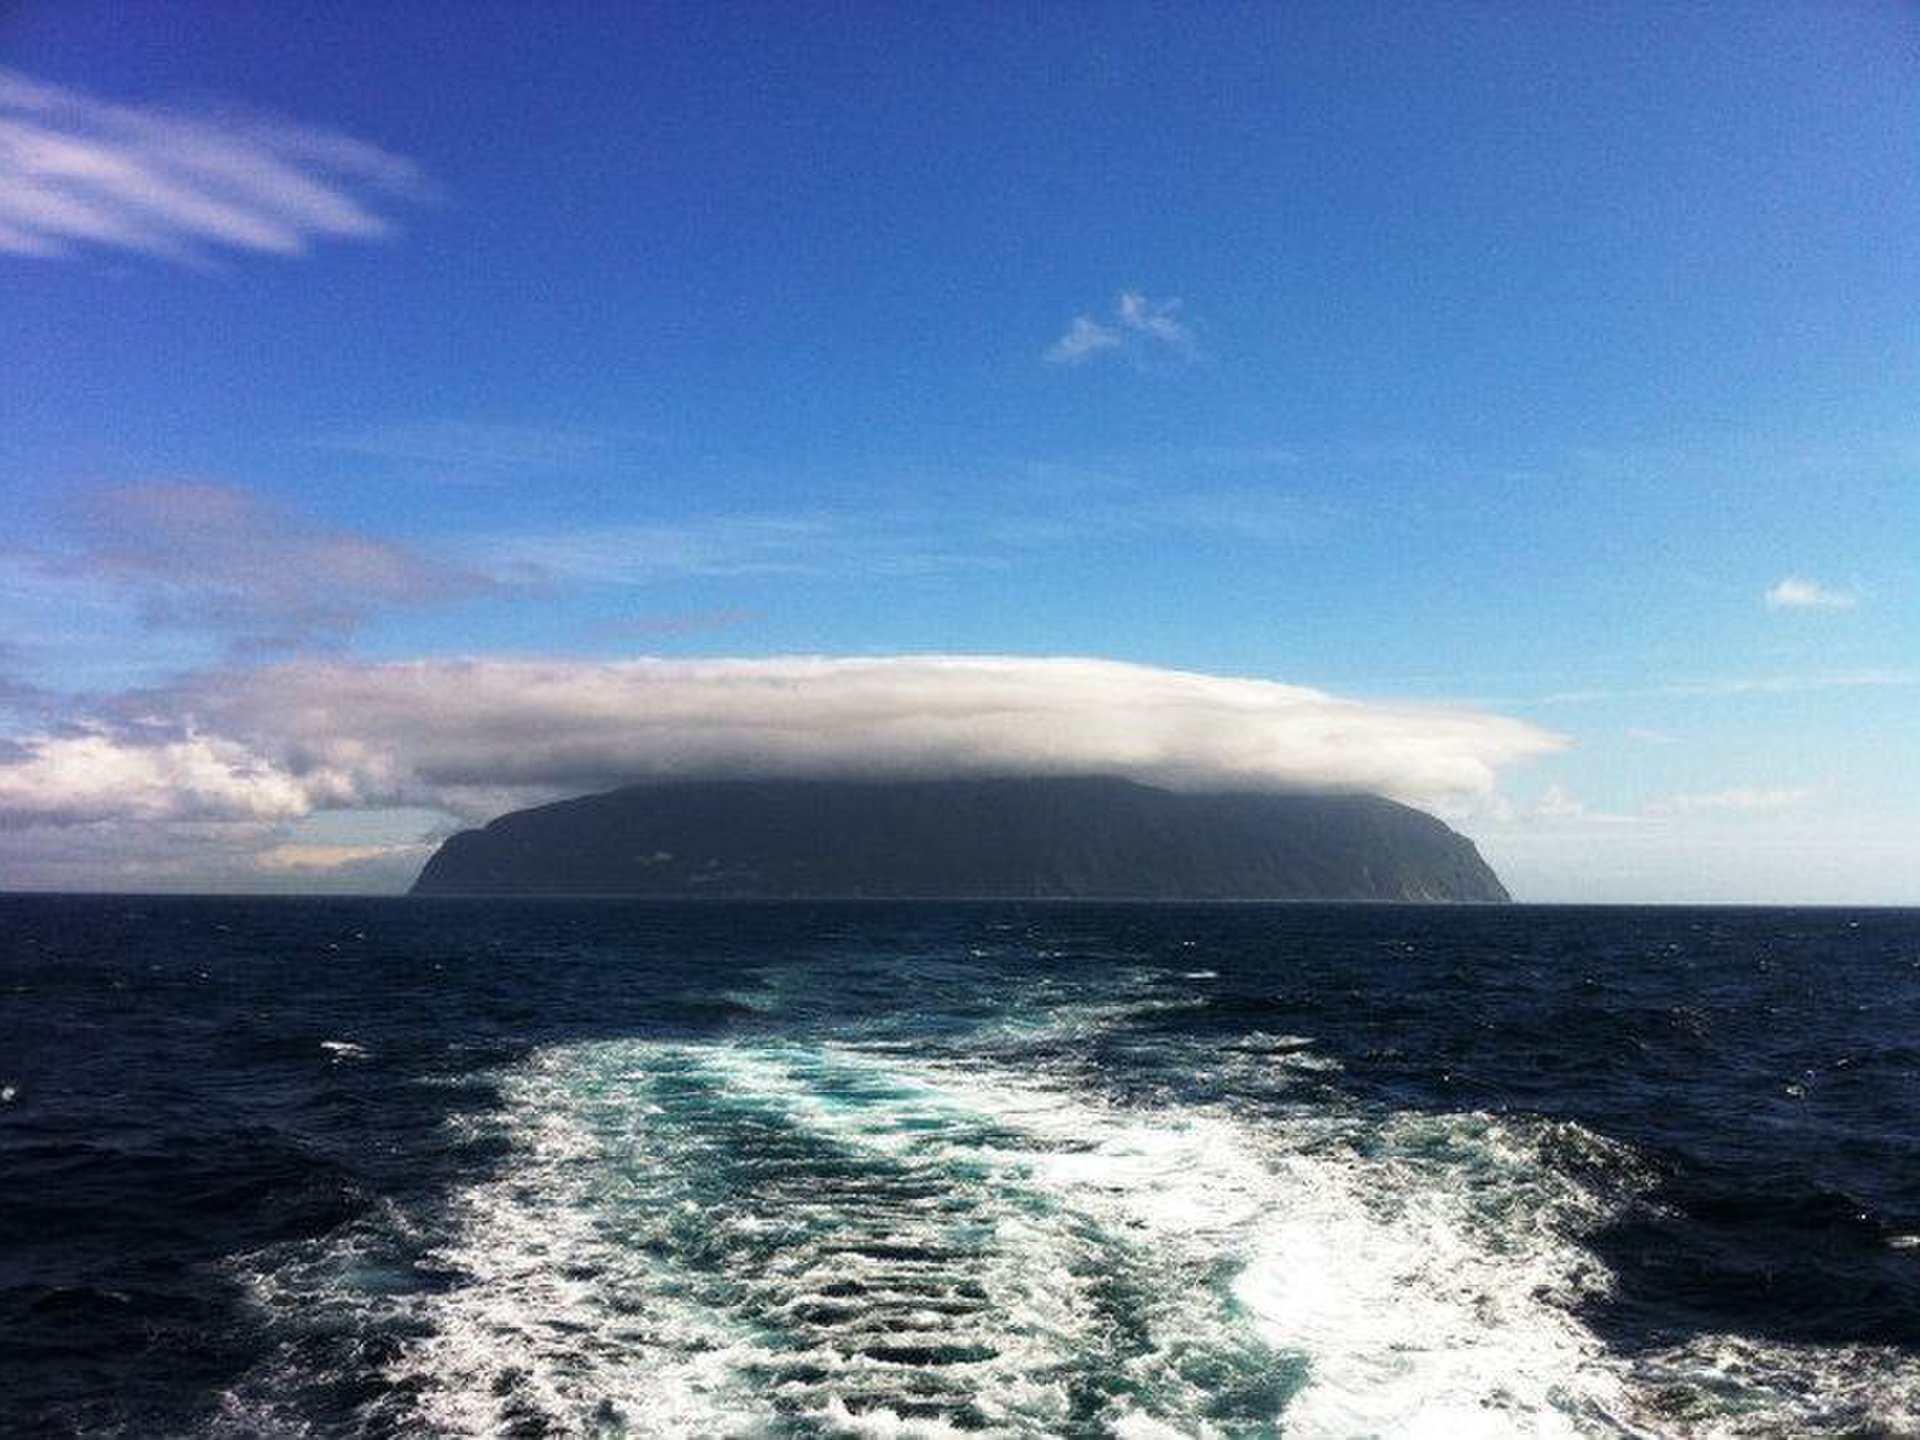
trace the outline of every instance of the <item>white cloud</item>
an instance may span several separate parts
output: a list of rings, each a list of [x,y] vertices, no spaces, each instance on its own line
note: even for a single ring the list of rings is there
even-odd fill
[[[1121,324],[1127,329],[1178,350],[1184,350],[1193,343],[1192,333],[1178,317],[1182,302],[1177,298],[1159,302],[1151,301],[1137,292],[1129,291],[1122,294],[1118,303],[1118,313]]]
[[[83,823],[102,820],[261,820],[290,818],[306,814],[320,790],[311,776],[296,778],[232,739],[196,735],[147,743],[123,731],[119,734],[41,735],[15,739],[10,763],[0,764],[0,827]]]
[[[1552,784],[1547,787],[1534,807],[1534,813],[1544,818],[1554,819],[1575,817],[1586,813],[1584,804],[1575,799],[1560,785]]]
[[[1730,787],[1719,791],[1676,794],[1644,805],[1631,813],[1594,810],[1557,783],[1552,783],[1528,806],[1516,809],[1508,805],[1493,815],[1502,821],[1568,825],[1663,825],[1675,818],[1727,813],[1775,812],[1796,807],[1816,797],[1819,792],[1811,787]]]
[[[1771,587],[1765,594],[1765,603],[1769,608],[1840,609],[1851,608],[1858,603],[1858,596],[1855,592],[1835,590],[1811,579],[1799,576],[1788,576]]]
[[[1191,355],[1195,336],[1179,315],[1182,303],[1178,298],[1155,302],[1137,291],[1127,290],[1120,295],[1111,318],[1101,321],[1085,314],[1075,317],[1061,337],[1045,352],[1045,358],[1055,364],[1077,364],[1103,354],[1125,354],[1139,360],[1153,355]]]
[[[43,257],[69,256],[81,245],[132,251],[193,264],[220,250],[300,256],[318,239],[379,239],[393,228],[379,207],[386,202],[419,198],[429,189],[414,163],[346,135],[257,116],[189,113],[175,109],[114,103],[0,68],[0,252]]]
[[[1118,348],[1123,342],[1118,332],[1084,315],[1075,318],[1066,331],[1046,352],[1046,358],[1056,363],[1072,364],[1077,363],[1103,351]]]
[[[199,678],[172,689],[125,696],[118,730],[76,738],[29,737],[0,769],[0,812],[43,824],[112,818],[283,817],[314,809],[426,805],[476,818],[548,798],[647,779],[728,775],[787,776],[1113,773],[1185,789],[1233,788],[1369,790],[1427,805],[1490,791],[1501,766],[1560,748],[1560,738],[1518,720],[1462,709],[1352,701],[1303,687],[1089,659],[908,656],[739,660],[299,662]]]
[[[1458,818],[1465,822],[1486,821],[1505,826],[1588,829],[1594,827],[1628,826],[1647,823],[1642,816],[1594,809],[1559,783],[1551,783],[1530,804],[1516,805],[1500,796],[1494,796],[1488,801],[1474,803]]]

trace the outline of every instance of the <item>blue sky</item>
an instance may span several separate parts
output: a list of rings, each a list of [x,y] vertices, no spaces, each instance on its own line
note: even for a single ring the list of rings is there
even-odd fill
[[[1446,813],[1528,899],[1914,901],[1920,834],[1920,19],[1904,5],[749,7],[23,5],[0,19],[0,492],[13,521],[1,550],[0,885],[392,885],[449,824],[665,759],[607,734],[495,791],[436,779],[435,738],[464,701],[451,671],[375,734],[341,712],[323,735],[257,698],[324,673],[393,705],[405,666],[463,660],[555,667],[482,673],[469,719],[518,761],[553,728],[510,687],[640,685],[627,700],[724,729],[768,677],[809,694],[807,755],[872,742],[843,721],[854,671],[796,671],[792,656],[896,661],[889,725],[987,700],[914,656],[1079,657],[1135,670],[1015,670],[1033,699],[1023,764],[1091,728],[1085,705],[1158,715],[1172,671],[1248,681],[1203,703],[1272,720],[1277,759],[1249,761],[1214,723],[1129,737],[1139,770],[1327,784],[1288,686],[1336,696],[1381,787]],[[634,657],[763,662],[720,685],[685,669],[619,670]],[[1457,747],[1447,770],[1409,712]]]

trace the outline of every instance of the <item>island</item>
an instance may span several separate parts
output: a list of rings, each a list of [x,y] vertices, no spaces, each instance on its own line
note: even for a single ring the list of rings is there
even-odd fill
[[[1509,894],[1469,840],[1423,811],[1374,795],[1246,792],[1187,793],[1109,777],[1010,777],[951,779],[733,779],[646,783],[516,811],[447,839],[429,859],[410,892],[422,896],[610,896],[748,899],[935,898],[1449,901],[1502,902]]]

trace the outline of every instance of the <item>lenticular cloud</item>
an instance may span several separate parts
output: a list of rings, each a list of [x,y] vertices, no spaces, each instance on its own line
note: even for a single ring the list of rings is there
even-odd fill
[[[1418,804],[1446,803],[1489,791],[1500,766],[1559,747],[1558,738],[1521,721],[1471,710],[1351,701],[1309,688],[1089,659],[913,656],[734,660],[303,662],[207,677],[171,690],[129,697],[117,746],[135,750],[178,741],[154,716],[191,717],[196,736],[219,747],[222,775],[180,787],[175,815],[287,813],[290,786],[309,809],[429,805],[472,818],[563,795],[662,778],[1113,774],[1187,790],[1237,788],[1375,791]],[[0,767],[0,805],[41,820],[98,818],[103,795],[80,768],[45,763],[58,741],[28,742],[20,759]],[[151,786],[141,792],[143,817],[170,813]]]

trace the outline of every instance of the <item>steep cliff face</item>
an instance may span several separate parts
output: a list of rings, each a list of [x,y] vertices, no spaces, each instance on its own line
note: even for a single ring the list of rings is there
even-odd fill
[[[1117,779],[1076,777],[921,781],[719,781],[641,785],[516,812],[450,838],[431,858],[412,889],[418,895],[605,895],[748,898],[911,897],[1016,897],[1504,901],[1508,894],[1469,840],[1423,812],[1377,797],[1360,795],[1180,794]]]

